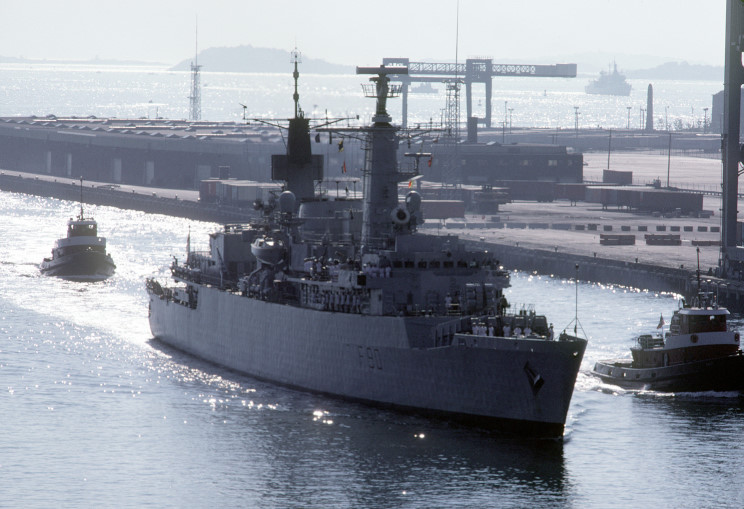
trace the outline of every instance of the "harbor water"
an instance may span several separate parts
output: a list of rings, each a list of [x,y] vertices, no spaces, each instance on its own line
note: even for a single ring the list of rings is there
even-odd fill
[[[164,278],[171,258],[184,256],[188,230],[196,249],[218,225],[105,207],[88,207],[109,242],[108,248],[118,266],[115,276],[102,283],[75,283],[39,275],[38,265],[75,211],[76,203],[0,192],[0,386],[4,433],[0,434],[0,471],[4,479],[2,506],[15,507],[440,507],[605,507],[614,506],[697,507],[742,507],[744,492],[740,480],[744,467],[744,404],[737,394],[720,393],[667,395],[625,391],[601,384],[588,373],[597,359],[627,356],[635,334],[654,330],[662,313],[668,320],[678,301],[673,296],[514,272],[507,298],[515,308],[533,304],[548,315],[558,331],[568,326],[576,313],[589,342],[570,409],[563,442],[507,438],[434,420],[296,391],[262,382],[196,359],[151,341],[143,279],[154,274]]]
[[[557,331],[569,326],[576,315],[589,340],[562,441],[514,439],[417,416],[279,387],[209,364],[154,342],[148,326],[144,279],[154,275],[165,279],[172,257],[185,257],[187,232],[195,249],[206,248],[207,237],[218,225],[106,207],[87,206],[85,211],[96,218],[118,270],[103,283],[76,283],[40,276],[38,267],[77,210],[77,203],[0,191],[0,413],[3,425],[0,437],[0,507],[257,507],[266,508],[633,507],[683,508],[744,506],[744,441],[744,401],[735,393],[662,394],[623,390],[603,384],[589,374],[595,360],[627,356],[636,334],[655,331],[661,314],[668,321],[678,304],[675,296],[515,272],[506,296],[514,308],[533,305],[548,316]],[[31,114],[186,117],[187,74],[152,71],[37,68],[5,65],[3,69],[6,97],[0,115]],[[278,77],[203,74],[205,117],[237,120],[249,81],[256,113],[288,116],[290,79],[285,90],[269,90]],[[584,81],[564,81],[544,115],[554,120],[539,122],[543,86],[525,79],[525,91],[512,79],[514,99],[522,92],[534,126],[573,125],[573,101],[582,94]],[[332,107],[337,115],[363,105],[356,77],[337,88],[332,77],[317,77],[304,108],[308,111]],[[681,111],[702,111],[719,85],[693,82],[670,87]],[[618,125],[628,112],[618,98],[589,98],[600,103],[593,114]],[[736,316],[731,325],[741,331],[744,322]],[[441,97],[421,100],[440,105]]]

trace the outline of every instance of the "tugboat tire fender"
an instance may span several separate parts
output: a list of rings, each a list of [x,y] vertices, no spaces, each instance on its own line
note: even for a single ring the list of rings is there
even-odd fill
[[[690,338],[692,343],[697,343],[698,339],[698,338],[697,334],[692,334]]]
[[[734,339],[737,344],[740,340],[740,335],[737,331],[734,335]]]

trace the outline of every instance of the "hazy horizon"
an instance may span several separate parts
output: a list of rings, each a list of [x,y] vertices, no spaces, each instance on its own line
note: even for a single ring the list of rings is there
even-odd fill
[[[382,0],[374,4],[353,4],[336,0],[311,3],[285,0],[270,3],[218,1],[208,3],[196,0],[168,0],[115,3],[87,0],[7,2],[0,20],[0,56],[41,60],[132,60],[173,65],[195,54],[197,24],[199,49],[248,45],[264,48],[292,49],[296,45],[307,56],[342,65],[373,65],[390,56],[406,56],[416,60],[452,60],[484,55],[502,61],[557,62],[568,55],[602,62],[611,54],[623,68],[654,65],[669,60],[719,66],[724,64],[725,1],[678,0],[672,9],[666,2],[594,0],[534,1],[484,4],[470,0],[459,1],[459,33],[457,0],[432,0],[423,6],[419,2]]]

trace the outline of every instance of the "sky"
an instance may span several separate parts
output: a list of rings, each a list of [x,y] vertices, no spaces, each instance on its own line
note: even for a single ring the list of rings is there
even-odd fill
[[[458,0],[442,0],[381,0],[369,1],[345,0],[139,0],[0,0],[0,56],[55,60],[88,60],[92,58],[156,62],[173,65],[194,55],[197,25],[199,48],[247,45],[290,50],[296,46],[308,57],[349,65],[378,65],[384,57],[404,56],[413,59],[449,62],[470,57],[490,57],[496,61],[550,64],[612,55],[626,68],[639,68],[640,60],[629,56],[659,57],[660,61],[686,61],[692,64],[724,65],[725,0]]]

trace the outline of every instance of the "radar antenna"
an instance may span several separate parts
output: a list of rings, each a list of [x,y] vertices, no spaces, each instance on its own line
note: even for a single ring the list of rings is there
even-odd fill
[[[294,64],[294,70],[293,74],[294,84],[294,92],[293,96],[295,112],[295,118],[301,118],[305,116],[299,104],[298,81],[299,77],[298,64],[302,62],[301,57],[301,53],[296,46],[291,53],[291,57],[290,62]]]

